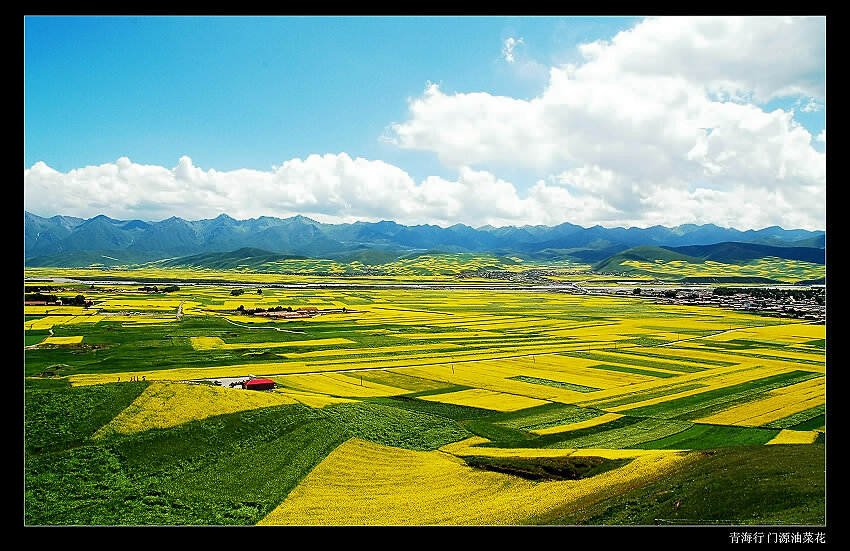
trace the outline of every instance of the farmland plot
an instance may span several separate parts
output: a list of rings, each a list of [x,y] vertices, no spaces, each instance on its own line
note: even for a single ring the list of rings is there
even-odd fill
[[[232,438],[236,460],[208,451],[189,461],[189,449],[146,469],[167,474],[160,484],[148,479],[143,490],[171,503],[195,500],[205,505],[142,519],[169,524],[529,524],[552,522],[588,504],[600,503],[632,487],[656,481],[704,460],[703,450],[733,446],[760,446],[766,454],[783,446],[818,447],[825,431],[825,327],[712,308],[662,305],[632,297],[586,296],[509,290],[272,289],[232,296],[232,286],[186,287],[162,297],[109,290],[86,312],[35,313],[25,320],[27,377],[43,385],[49,372],[73,394],[140,384],[146,387],[72,441],[92,446],[91,462],[54,445],[63,462],[83,461],[91,469],[118,446],[146,446],[158,438],[202,447],[183,430],[218,443]],[[236,313],[237,307],[312,307],[337,310],[305,319],[275,320]],[[265,443],[229,432],[247,420],[267,417],[270,432],[279,420],[292,431]],[[240,463],[276,480],[280,487],[267,494],[259,477],[244,491],[220,488],[225,472],[241,477]],[[273,392],[254,392],[213,386],[215,378],[268,376],[278,385]],[[32,469],[29,478],[88,504],[92,481],[47,480]],[[558,471],[587,460],[594,468],[570,480],[524,478],[529,472]],[[67,517],[50,517],[41,493],[29,494],[39,524],[67,523]],[[109,521],[131,525],[135,509],[129,498],[112,513],[96,508]],[[273,475],[268,457],[298,457],[298,467]],[[176,486],[173,482],[182,468],[190,471]],[[105,474],[93,484],[110,485]],[[141,492],[141,478],[128,483]],[[120,460],[113,467],[128,476]]]

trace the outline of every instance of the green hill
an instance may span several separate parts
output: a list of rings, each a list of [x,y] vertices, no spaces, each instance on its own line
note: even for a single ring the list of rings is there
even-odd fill
[[[801,525],[821,525],[826,523],[824,500],[825,483],[825,451],[822,445],[787,445],[730,447],[707,450],[704,459],[668,477],[591,505],[578,512],[551,520],[550,524],[617,525],[756,525],[760,524]]]
[[[296,255],[270,252],[262,249],[246,247],[234,251],[206,253],[181,257],[164,261],[160,265],[164,267],[200,267],[223,270],[247,267],[253,269],[260,269],[265,263],[293,259],[304,259],[308,257]]]
[[[605,273],[626,272],[635,272],[640,270],[622,263],[625,261],[632,260],[654,263],[657,259],[666,262],[678,260],[698,264],[705,263],[704,259],[679,253],[662,248],[653,246],[638,246],[623,251],[613,255],[601,261],[593,266],[594,271]]]

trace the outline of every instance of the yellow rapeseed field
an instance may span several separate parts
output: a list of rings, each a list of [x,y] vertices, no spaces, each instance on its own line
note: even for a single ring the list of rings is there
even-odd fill
[[[826,386],[825,377],[820,377],[779,388],[768,392],[766,396],[760,399],[736,405],[717,413],[694,421],[700,423],[719,424],[745,426],[760,426],[771,422],[817,406],[825,404],[825,394]]]
[[[330,346],[344,344],[355,344],[354,341],[342,338],[333,338],[300,340],[284,341],[280,342],[240,343],[225,343],[220,337],[191,337],[190,340],[193,347],[197,350],[230,349],[272,348],[298,346]]]
[[[541,429],[531,430],[530,432],[541,435],[558,433],[586,428],[606,423],[617,419],[623,417],[622,415],[614,413],[606,413],[596,417],[583,421],[568,424],[549,427]]]
[[[41,344],[50,344],[57,345],[70,344],[74,344],[82,342],[83,338],[82,336],[74,336],[60,337],[52,336],[44,339]]]
[[[134,433],[155,428],[167,428],[187,422],[206,418],[211,416],[285,404],[293,404],[297,401],[282,394],[200,385],[160,382],[156,382],[149,385],[135,401],[95,434],[96,438],[111,433]]]
[[[474,407],[499,411],[514,411],[545,404],[546,401],[518,395],[507,394],[479,388],[474,388],[455,392],[421,396],[420,399],[429,401]]]
[[[394,396],[409,393],[409,391],[378,383],[358,377],[356,373],[349,374],[339,373],[321,373],[317,374],[295,375],[282,376],[274,379],[286,387],[298,391],[340,397],[365,397]]]
[[[819,434],[818,431],[801,431],[785,429],[770,441],[766,443],[767,445],[784,444],[809,444],[813,443]]]
[[[509,475],[473,469],[460,459],[441,451],[414,451],[382,446],[359,439],[351,439],[342,444],[314,469],[289,495],[285,501],[258,524],[263,525],[509,525],[532,524],[543,520],[554,511],[562,513],[587,505],[632,485],[647,483],[696,460],[697,456],[666,452],[642,454],[624,466],[583,480],[534,482]]]

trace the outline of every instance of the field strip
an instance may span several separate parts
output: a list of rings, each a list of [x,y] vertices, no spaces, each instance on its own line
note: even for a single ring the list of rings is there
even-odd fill
[[[604,354],[613,358],[617,358],[621,361],[630,365],[629,360],[646,361],[658,365],[657,369],[664,369],[661,365],[670,364],[676,366],[685,366],[702,369],[702,370],[714,367],[688,358],[669,357],[661,354],[655,355],[648,351],[636,349],[627,349],[624,351],[612,350],[600,351],[596,354]],[[682,373],[682,369],[677,370],[670,367],[670,370]],[[649,365],[644,367],[650,367]]]
[[[466,390],[422,396],[418,396],[420,400],[466,406],[503,412],[516,411],[545,404],[547,401],[520,395],[511,394],[482,388],[474,388]]]
[[[825,354],[812,354],[784,349],[780,350],[764,348],[754,348],[746,350],[746,353],[758,355],[773,356],[783,359],[796,360],[804,360],[821,363],[825,361]]]
[[[360,379],[341,373],[322,373],[307,375],[283,375],[274,379],[283,386],[296,391],[348,398],[357,397],[395,396],[409,393],[410,391],[366,380]]]
[[[691,388],[684,393],[667,395],[642,402],[637,402],[609,409],[612,411],[621,411],[654,403],[658,403],[685,396],[699,393],[753,379],[753,372],[759,373],[760,378],[766,376],[787,371],[787,369],[765,369],[759,366],[733,366],[726,368],[718,368],[708,371],[679,375],[673,384],[684,385],[692,385],[696,383],[701,383],[707,386],[697,389]],[[671,382],[653,382],[612,389],[593,394],[592,398],[575,403],[583,407],[596,407],[600,404],[608,401],[646,391],[651,391],[661,386],[669,386]]]
[[[813,443],[819,434],[817,431],[799,431],[787,429],[783,429],[778,435],[768,442],[765,445],[786,444],[809,444]]]
[[[703,339],[710,339],[722,335],[726,335],[735,332],[754,332],[760,335],[762,331],[757,332],[753,330],[757,328],[748,327],[738,327],[716,333],[672,341],[668,343],[658,345],[656,346],[663,347],[679,343]],[[766,326],[758,328],[764,330],[766,329],[774,331],[778,328],[785,328],[803,325],[817,324],[820,322],[814,321],[797,323],[787,324],[783,324]]]
[[[558,433],[582,429],[606,423],[617,419],[623,417],[622,415],[614,413],[605,413],[605,414],[583,421],[562,425],[554,426],[542,429],[531,430],[530,432],[541,435]]]
[[[103,427],[94,434],[95,438],[110,433],[130,434],[154,428],[167,428],[195,420],[204,419],[211,416],[279,405],[294,404],[295,400],[286,396],[266,393],[256,393],[240,392],[227,388],[204,385],[190,385],[166,382],[150,384],[135,401]]]
[[[56,345],[77,344],[82,342],[84,336],[71,336],[63,337],[51,336],[47,336],[40,344]]]
[[[751,378],[744,379],[737,377],[731,377],[727,378],[716,378],[709,382],[707,386],[684,391],[680,393],[662,396],[655,398],[614,407],[605,408],[605,411],[621,412],[658,404],[701,394],[728,387],[732,387],[738,384],[748,382],[752,380]],[[784,370],[772,372],[765,372],[760,378],[764,378],[768,376],[785,372]]]
[[[410,333],[392,333],[393,337],[415,340],[446,339],[459,339],[497,337],[504,337],[501,333],[489,331],[458,331],[460,332]]]
[[[816,378],[769,391],[766,397],[733,406],[715,414],[694,421],[697,422],[715,424],[730,424],[744,426],[760,426],[792,415],[820,405],[825,404],[825,378]]]
[[[194,349],[201,351],[221,349],[230,350],[235,350],[249,348],[272,348],[296,346],[327,346],[345,344],[356,344],[356,342],[348,339],[340,338],[334,338],[290,341],[280,342],[268,342],[256,343],[252,342],[244,343],[225,343],[220,337],[190,337],[191,342]]]
[[[447,350],[447,353],[452,353],[452,349],[463,350],[462,345],[437,343],[437,344],[406,345],[386,346],[367,348],[352,348],[336,350],[322,350],[294,353],[285,353],[280,355],[287,358],[307,358],[345,356],[363,356],[363,358],[353,359],[350,361],[356,361],[360,359],[367,361],[373,360],[376,356],[379,358],[383,355],[387,355],[407,352],[414,354],[429,350]]]

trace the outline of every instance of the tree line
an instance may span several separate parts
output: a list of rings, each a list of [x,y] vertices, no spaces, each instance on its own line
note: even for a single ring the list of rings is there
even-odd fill
[[[87,306],[91,304],[91,301],[87,301],[83,294],[79,294],[73,297],[58,297],[57,295],[49,294],[44,294],[40,292],[25,294],[24,298],[25,302],[41,302],[56,303],[58,300],[64,306]]]

